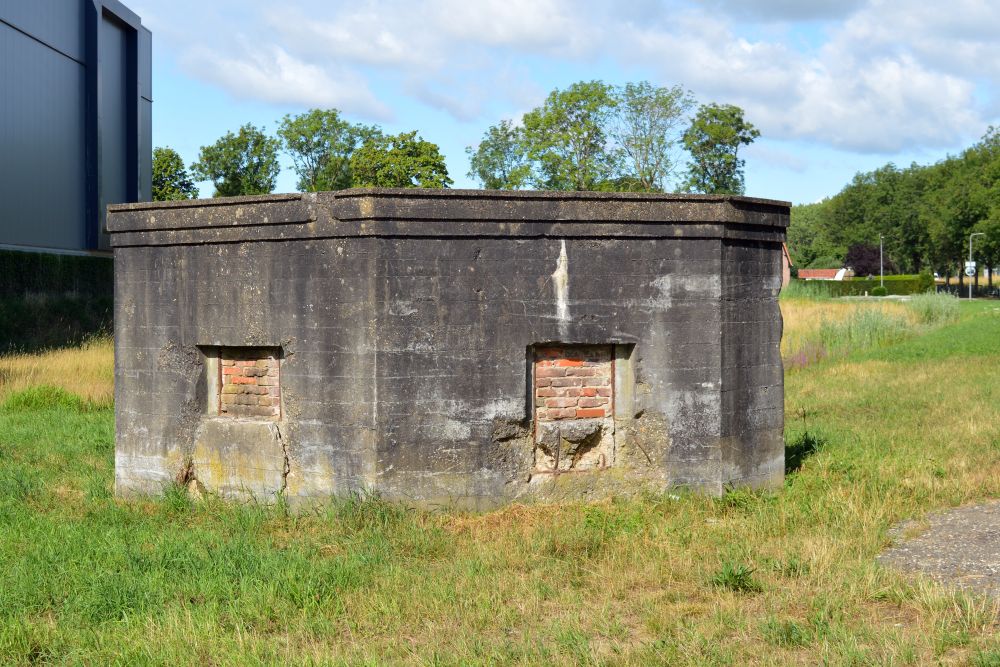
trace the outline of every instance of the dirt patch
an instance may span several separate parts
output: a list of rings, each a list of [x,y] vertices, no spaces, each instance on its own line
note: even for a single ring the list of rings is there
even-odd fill
[[[930,515],[924,522],[907,521],[894,527],[889,533],[895,544],[878,558],[881,564],[907,572],[921,573],[943,584],[955,586],[970,592],[980,593],[1000,598],[1000,500],[985,504],[969,506]]]

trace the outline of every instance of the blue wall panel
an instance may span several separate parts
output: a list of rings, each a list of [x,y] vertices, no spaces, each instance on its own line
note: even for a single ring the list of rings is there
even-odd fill
[[[0,20],[28,34],[70,57],[83,63],[86,58],[85,27],[85,17],[86,3],[79,0],[0,0]]]
[[[0,244],[83,250],[85,241],[86,211],[86,177],[85,68],[79,63],[53,50],[5,24],[0,23],[0,108]]]
[[[103,229],[105,204],[147,200],[151,193],[151,37],[136,15],[116,0],[0,0],[0,245],[59,250],[107,250]]]

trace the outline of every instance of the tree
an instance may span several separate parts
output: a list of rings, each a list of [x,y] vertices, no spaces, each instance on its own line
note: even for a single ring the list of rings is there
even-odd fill
[[[350,165],[355,186],[409,188],[413,187],[428,188],[446,188],[454,182],[448,176],[445,161],[437,145],[417,138],[417,131],[395,135],[370,137],[350,157]]]
[[[818,259],[828,263],[831,256],[842,256],[842,252],[830,245],[823,236],[823,222],[828,206],[828,201],[792,206],[790,222],[787,232],[787,242],[789,251],[795,265],[803,268],[828,268],[824,267],[814,267],[812,263]],[[834,261],[839,269],[841,265],[839,258]]]
[[[198,197],[198,190],[184,166],[183,160],[175,150],[169,147],[157,147],[153,149],[152,170],[152,201],[166,201],[192,199]]]
[[[599,81],[575,83],[565,90],[552,90],[543,105],[525,114],[523,120],[525,142],[529,159],[537,163],[539,172],[535,185],[548,190],[592,190],[617,176],[620,153],[609,146],[605,129],[617,104],[612,87]]]
[[[902,170],[891,163],[867,173],[858,173],[838,194],[817,204],[793,207],[788,235],[791,251],[801,257],[806,251],[811,267],[831,257],[843,257],[852,245],[871,242],[881,234],[885,236],[885,253],[896,261],[900,270],[911,273],[929,269],[944,275],[947,281],[958,269],[959,281],[963,280],[961,269],[967,254],[969,233],[982,230],[993,238],[996,221],[1000,219],[1000,130],[990,127],[981,140],[958,155],[927,166],[913,164]],[[990,260],[993,247],[988,239],[980,239],[984,254],[977,256],[987,263],[1000,262],[1000,257]]]
[[[988,218],[978,223],[973,227],[973,232],[985,234],[975,239],[974,256],[979,258],[986,267],[989,286],[992,286],[994,267],[1000,266],[1000,205]]]
[[[882,253],[882,262],[880,266],[880,247],[864,243],[859,243],[851,246],[848,250],[844,261],[844,265],[854,270],[856,276],[873,276],[881,273],[890,274],[896,273],[896,266],[888,256]]]
[[[615,112],[612,118],[610,135],[617,143],[628,166],[629,175],[640,191],[665,191],[668,178],[675,172],[676,157],[675,153],[681,138],[681,129],[695,103],[691,93],[680,86],[669,88],[652,86],[649,82],[627,83],[615,91]]]
[[[373,138],[382,134],[378,128],[352,124],[344,120],[336,109],[323,110],[313,109],[305,113],[294,116],[287,115],[280,121],[277,133],[281,139],[285,150],[292,158],[295,170],[299,177],[297,188],[302,191],[337,190],[352,187],[353,181],[350,166],[350,158],[354,150],[367,138]]]
[[[523,128],[515,127],[512,121],[504,120],[498,125],[488,128],[477,148],[467,147],[466,151],[470,159],[469,177],[478,179],[483,188],[502,190],[516,190],[525,187],[532,177],[532,168],[527,156]]]
[[[278,153],[280,142],[251,124],[246,124],[240,128],[236,136],[230,131],[213,145],[201,147],[199,159],[190,166],[194,177],[199,180],[211,180],[215,187],[214,197],[262,194],[270,193],[274,189],[276,178],[279,172]]]
[[[759,131],[743,118],[743,111],[739,106],[718,104],[701,105],[682,141],[691,155],[686,186],[688,191],[712,194],[744,194],[744,161],[738,158],[738,150],[741,145],[749,145],[760,135]]]

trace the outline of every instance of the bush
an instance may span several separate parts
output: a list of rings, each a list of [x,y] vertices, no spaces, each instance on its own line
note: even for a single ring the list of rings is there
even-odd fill
[[[883,286],[874,287],[871,291],[871,296],[881,297],[889,295],[889,293],[887,288]]]
[[[935,283],[933,275],[927,273],[923,273],[917,275],[918,283],[918,293],[934,292]]]

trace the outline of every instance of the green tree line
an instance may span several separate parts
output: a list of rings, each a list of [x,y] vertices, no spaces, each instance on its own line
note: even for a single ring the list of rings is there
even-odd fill
[[[992,267],[1000,265],[1000,129],[991,126],[981,140],[959,154],[927,166],[914,164],[902,169],[891,163],[873,171],[859,174],[836,195],[817,203],[793,207],[788,235],[788,244],[794,263],[801,268],[831,268],[843,266],[849,250],[862,245],[878,249],[880,234],[884,239],[885,256],[903,273],[936,272],[943,276],[960,275],[968,252],[969,235],[977,232],[985,235],[974,240],[974,255],[981,265]]]
[[[489,189],[664,191],[672,185],[689,192],[741,194],[744,190],[744,162],[739,156],[740,147],[750,144],[760,134],[735,105],[697,104],[691,93],[679,86],[657,87],[645,82],[614,86],[599,81],[578,82],[563,90],[553,90],[542,105],[526,113],[520,125],[507,120],[488,128],[478,146],[467,147],[470,163],[469,177]],[[390,135],[378,127],[348,122],[337,109],[314,109],[298,115],[287,115],[278,122],[276,137],[249,123],[201,148],[197,159],[186,170],[178,153],[167,146],[154,149],[153,194],[155,200],[184,199],[197,195],[193,181],[212,181],[215,197],[271,193],[280,170],[279,155],[283,150],[291,159],[301,191],[337,190],[351,187],[442,188],[452,184],[439,146],[420,137],[416,131]]]

